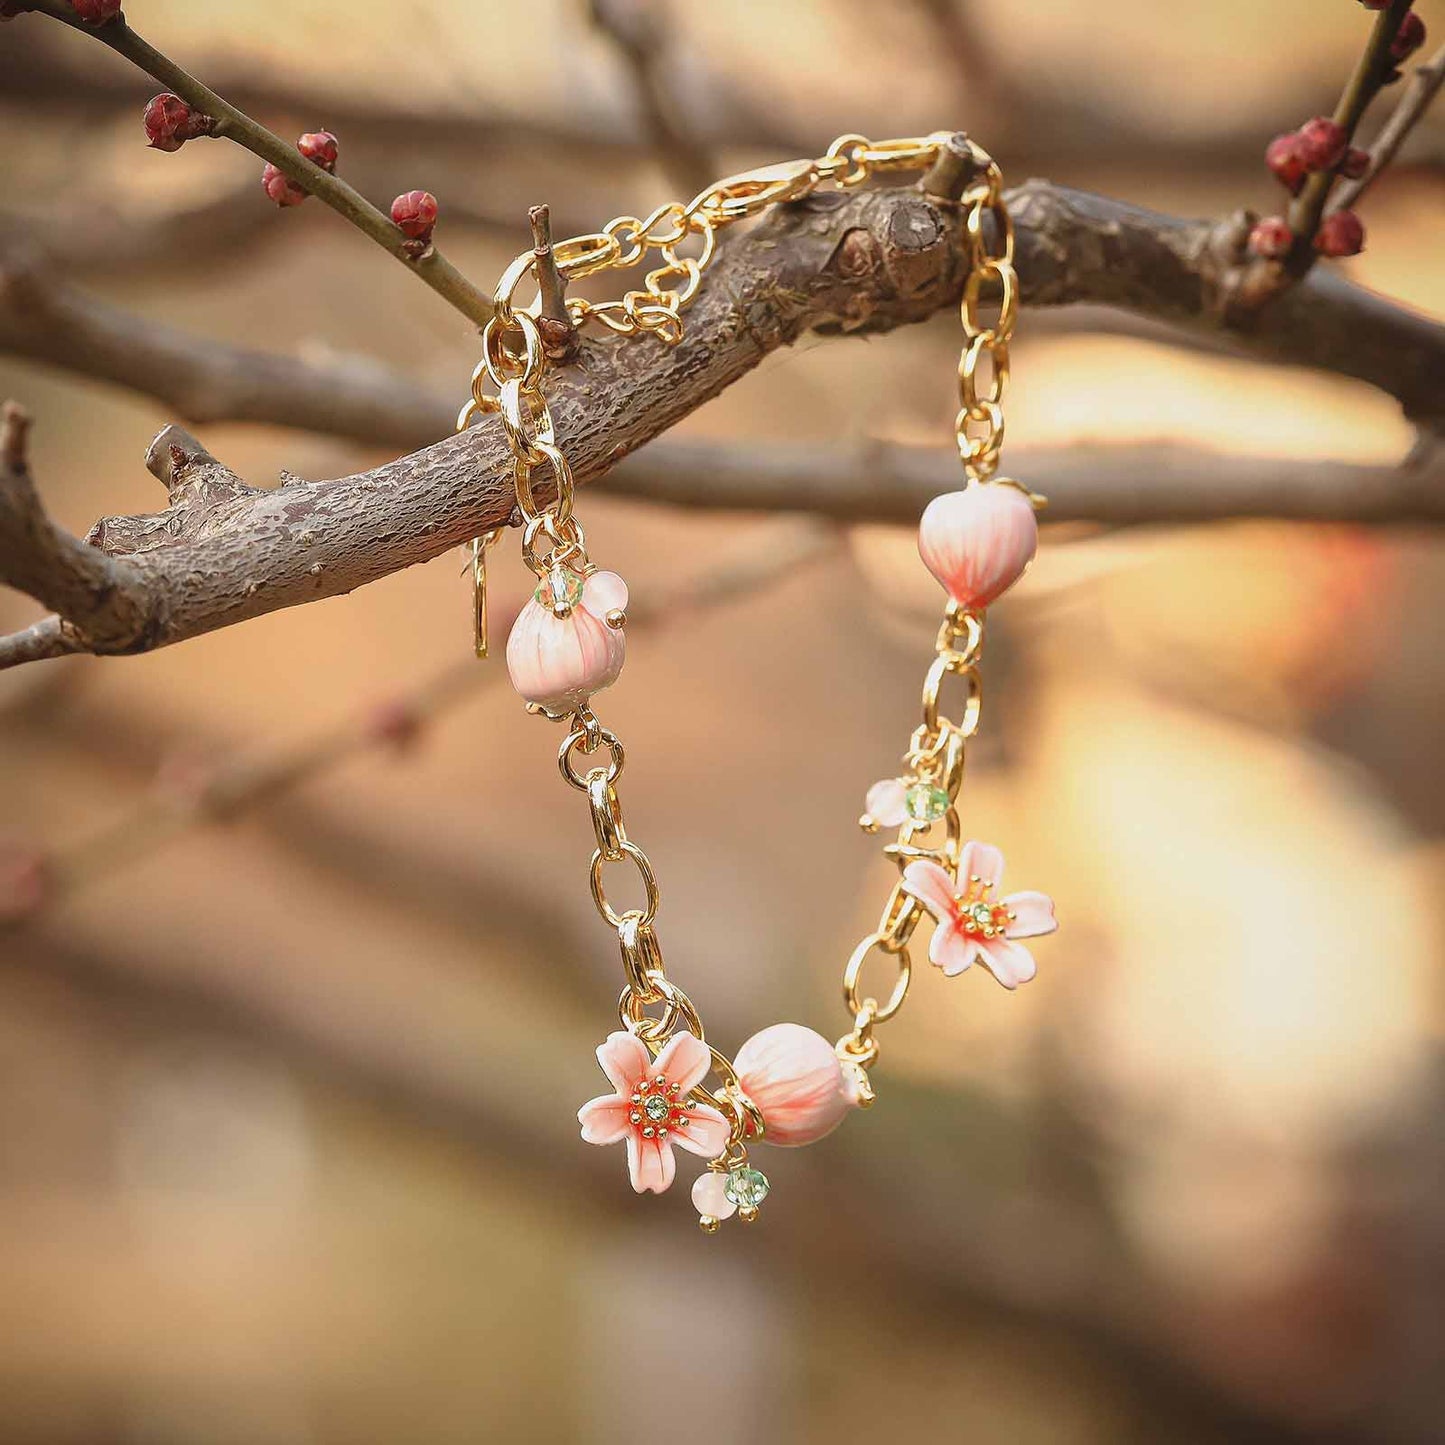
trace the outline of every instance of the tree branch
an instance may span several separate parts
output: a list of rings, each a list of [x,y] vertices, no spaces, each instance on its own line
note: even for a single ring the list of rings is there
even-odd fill
[[[550,386],[556,427],[579,482],[595,480],[751,369],[768,353],[805,333],[877,332],[924,317],[957,300],[964,266],[957,213],[908,189],[819,195],[781,210],[747,234],[726,236],[677,347],[668,349],[649,339],[591,340]],[[510,457],[500,426],[488,423],[369,472],[327,483],[291,480],[274,492],[251,489],[228,473],[219,510],[186,496],[155,517],[106,519],[91,540],[128,564],[126,593],[113,618],[72,619],[71,649],[124,653],[164,645],[286,606],[335,595],[432,556],[510,518],[513,505]],[[1329,368],[1384,388],[1421,424],[1438,423],[1445,329],[1329,274],[1314,274],[1236,331],[1223,318],[1219,228],[1171,218],[1033,181],[1012,193],[1022,298],[1037,307],[1094,301],[1143,312],[1209,337],[1226,334],[1246,352],[1269,360]],[[0,646],[0,662],[21,660],[57,646],[58,625]],[[182,435],[171,439],[187,462],[197,444]],[[0,529],[0,559],[17,541]]]
[[[63,284],[35,254],[0,249],[0,351],[145,393],[195,425],[224,421],[250,421],[302,428],[392,449],[416,447],[448,433],[453,418],[445,401],[393,369],[364,357],[323,352],[301,358],[212,342],[151,319],[123,311]]]
[[[1333,117],[1351,141],[1365,112],[1393,69],[1390,48],[1405,16],[1411,9],[1414,0],[1390,0],[1376,17],[1368,40],[1340,96]],[[1336,174],[1334,168],[1312,174],[1289,208],[1288,221],[1296,239],[1285,268],[1293,275],[1301,275],[1313,265],[1316,255],[1313,244]]]
[[[493,315],[493,303],[430,244],[419,256],[398,226],[347,183],[306,158],[280,138],[199,81],[131,30],[122,16],[99,26],[82,22],[64,0],[27,0],[25,8],[42,13],[100,41],[177,95],[194,110],[214,120],[213,135],[227,138],[272,164],[411,269],[452,306],[480,327]]]
[[[589,0],[592,25],[609,39],[628,68],[636,101],[642,117],[644,134],[665,174],[681,193],[691,198],[718,174],[711,154],[693,136],[681,112],[677,92],[668,80],[666,12],[652,0]]]
[[[1445,80],[1445,47],[1441,47],[1428,63],[1415,67],[1395,108],[1370,147],[1370,160],[1365,173],[1356,180],[1342,180],[1330,202],[1330,212],[1352,209],[1384,170],[1392,163],[1409,134],[1426,113]]]
[[[1099,523],[1107,526],[1176,525],[1249,518],[1387,525],[1445,525],[1445,458],[1437,447],[1427,447],[1403,464],[1378,466],[1222,454],[1182,445],[1148,444],[1072,446],[1014,452],[1006,471],[1049,499],[1042,521]],[[929,500],[960,485],[957,451],[877,442],[840,447],[775,442],[752,444],[660,438],[620,464],[607,480],[608,491],[690,509],[804,512],[842,522],[914,524]],[[679,485],[679,477],[699,477],[701,486]]]
[[[464,700],[501,682],[507,674],[499,664],[481,665],[469,655],[402,693],[352,714],[304,739],[268,750],[224,758],[214,769],[186,778],[183,785],[159,787],[123,817],[67,847],[35,851],[31,860],[41,885],[8,897],[0,885],[0,926],[29,919],[38,908],[126,868],[198,825],[225,822],[333,770],[362,751],[407,744],[427,725]],[[654,628],[693,613],[709,611],[787,578],[837,545],[838,531],[818,522],[782,521],[760,528],[746,545],[712,566],[686,575],[652,597],[641,596],[628,610],[628,630]],[[512,607],[498,606],[497,615],[514,614],[521,600]]]
[[[0,538],[0,582],[25,592],[50,607],[92,639],[146,638],[147,627],[144,582],[131,564],[86,545],[54,524],[44,511],[29,470],[27,444],[30,418],[16,403],[6,402],[0,415]],[[36,638],[30,646],[50,646],[49,656],[68,648]],[[57,623],[56,634],[70,631]]]

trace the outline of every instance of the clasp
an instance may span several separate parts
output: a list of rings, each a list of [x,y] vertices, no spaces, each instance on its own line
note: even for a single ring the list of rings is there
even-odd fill
[[[760,213],[771,205],[798,198],[810,192],[816,185],[820,176],[817,162],[812,160],[795,160],[741,173],[716,182],[696,197],[686,208],[686,214],[700,213],[714,223],[734,222]]]

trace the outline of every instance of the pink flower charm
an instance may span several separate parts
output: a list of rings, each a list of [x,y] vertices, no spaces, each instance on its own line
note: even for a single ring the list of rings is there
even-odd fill
[[[1030,952],[1014,940],[1052,933],[1057,927],[1053,902],[1045,893],[1030,891],[1014,893],[995,901],[994,895],[1002,880],[1004,861],[999,849],[979,842],[967,842],[962,850],[958,869],[962,892],[942,866],[926,858],[913,861],[903,872],[902,887],[921,902],[938,923],[929,946],[929,959],[949,977],[961,973],[980,958],[999,982],[1010,990],[1034,977],[1037,968]]]
[[[525,604],[512,627],[507,646],[507,666],[515,689],[528,701],[553,712],[571,711],[617,679],[625,659],[625,639],[621,626],[627,602],[627,586],[617,573],[599,571],[584,579],[564,568],[555,569],[559,578],[544,583],[537,593],[555,592],[565,615],[559,616],[551,600],[535,596]]]
[[[857,1102],[857,1092],[845,1074],[832,1045],[815,1031],[793,1023],[780,1023],[761,1030],[741,1046],[734,1064],[742,1090],[764,1116],[765,1142],[787,1146],[798,1146],[817,1141],[833,1131]]]
[[[1017,487],[1004,482],[976,483],[961,491],[945,494],[930,502],[920,521],[919,552],[926,566],[958,605],[973,609],[984,608],[1008,589],[1023,573],[1037,550],[1037,525],[1031,499]]]
[[[711,1065],[710,1049],[690,1033],[671,1037],[654,1062],[644,1042],[627,1031],[616,1031],[597,1050],[597,1060],[615,1092],[588,1101],[577,1113],[584,1141],[602,1146],[625,1140],[633,1191],[663,1193],[672,1184],[675,1174],[674,1145],[704,1157],[715,1157],[727,1147],[730,1124],[716,1108],[689,1101],[688,1095],[705,1077]]]

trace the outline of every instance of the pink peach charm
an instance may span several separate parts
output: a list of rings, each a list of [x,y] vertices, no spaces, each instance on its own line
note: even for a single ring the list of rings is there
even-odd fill
[[[625,638],[621,626],[627,599],[626,583],[614,572],[596,572],[585,580],[563,569],[553,569],[560,576],[550,577],[520,611],[509,636],[506,656],[511,682],[524,699],[551,712],[569,712],[618,679],[625,657]],[[557,598],[557,605],[542,599],[549,593]],[[566,610],[559,617],[557,606]]]
[[[845,1073],[831,1044],[815,1031],[793,1023],[780,1023],[764,1029],[744,1042],[734,1063],[742,1090],[761,1112],[765,1123],[764,1142],[796,1147],[816,1141],[830,1133],[859,1101],[855,1085]]]
[[[1002,481],[972,484],[963,490],[936,497],[925,510],[920,523],[919,552],[926,566],[958,605],[975,610],[988,606],[1018,580],[1034,557],[1037,547],[1037,524],[1031,499],[1014,485]]]

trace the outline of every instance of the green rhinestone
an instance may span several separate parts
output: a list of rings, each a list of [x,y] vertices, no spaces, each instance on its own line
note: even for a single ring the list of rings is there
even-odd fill
[[[655,1123],[666,1121],[671,1111],[671,1105],[665,1097],[659,1094],[649,1094],[644,1101],[643,1109],[649,1119]]]
[[[911,820],[917,823],[933,823],[944,817],[948,809],[949,799],[946,790],[930,783],[917,782],[908,787],[905,794],[905,806]]]
[[[534,598],[541,605],[551,607],[561,604],[571,608],[581,600],[585,580],[569,567],[558,565],[550,569],[547,577],[539,583],[534,592]]]
[[[767,1177],[758,1170],[743,1166],[734,1169],[727,1174],[724,1189],[725,1197],[738,1208],[756,1209],[768,1195],[770,1187]]]

